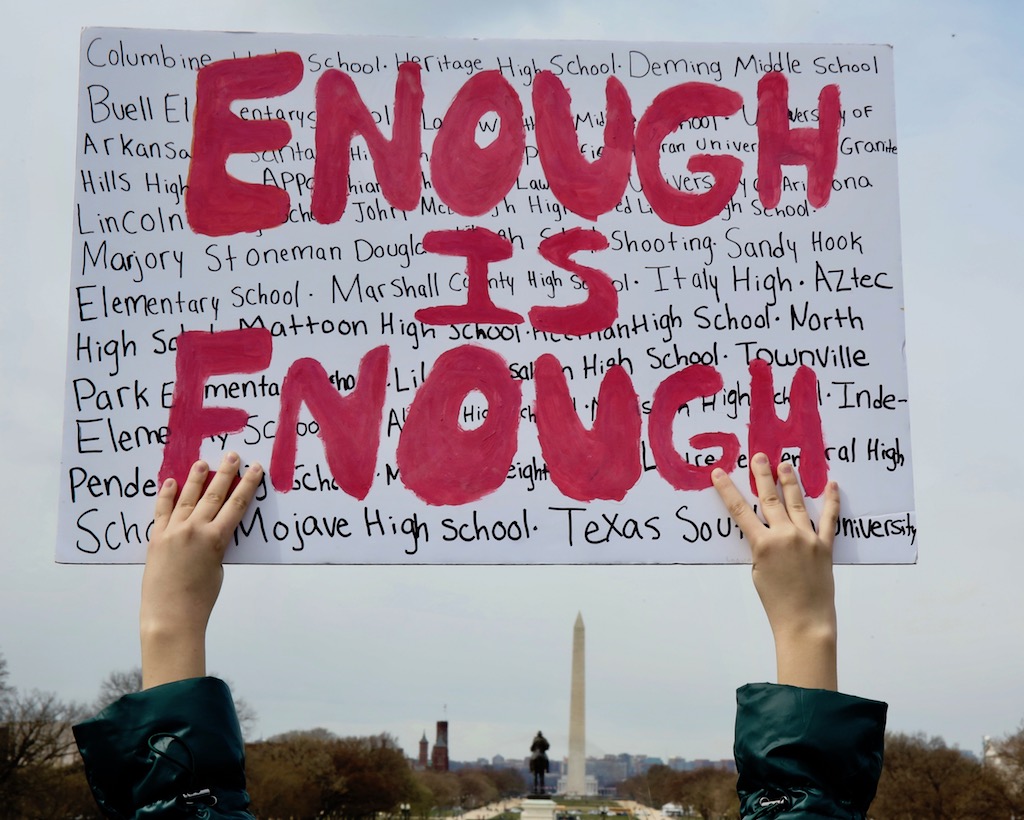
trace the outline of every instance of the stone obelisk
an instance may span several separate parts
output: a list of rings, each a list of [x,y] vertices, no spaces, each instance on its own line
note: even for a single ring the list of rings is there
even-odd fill
[[[585,629],[582,616],[578,613],[573,632],[572,668],[571,675],[569,742],[566,784],[566,795],[586,795],[585,720]]]

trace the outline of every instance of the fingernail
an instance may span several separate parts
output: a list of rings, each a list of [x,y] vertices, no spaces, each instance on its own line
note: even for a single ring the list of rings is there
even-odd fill
[[[760,465],[764,465],[768,464],[768,457],[763,453],[758,453],[754,455],[753,462]]]
[[[721,468],[715,468],[712,472],[711,477],[714,482],[726,476],[725,471]]]
[[[263,470],[262,466],[257,462],[249,466],[249,471],[253,472],[255,476],[262,474]]]
[[[175,484],[175,480],[172,478],[167,478],[163,483],[163,488],[168,489],[172,488]]]
[[[194,464],[194,470],[198,473],[205,473],[208,469],[208,464],[204,461],[199,461]]]
[[[229,465],[237,463],[239,458],[235,452],[229,452],[224,455],[224,463]]]
[[[788,474],[792,472],[793,468],[791,463],[787,462],[784,462],[779,465],[778,472]]]

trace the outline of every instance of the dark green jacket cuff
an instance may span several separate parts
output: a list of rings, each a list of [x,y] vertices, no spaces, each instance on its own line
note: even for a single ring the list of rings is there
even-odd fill
[[[168,817],[251,818],[247,810],[250,800],[245,790],[244,745],[229,689],[222,680],[206,677],[175,682],[125,696],[91,719],[73,727],[93,795],[106,817],[145,820]]]
[[[886,704],[830,691],[769,684],[750,684],[737,690],[737,714],[734,752],[739,776],[737,785],[743,818],[844,818],[851,820],[863,818],[875,794],[882,767]]]

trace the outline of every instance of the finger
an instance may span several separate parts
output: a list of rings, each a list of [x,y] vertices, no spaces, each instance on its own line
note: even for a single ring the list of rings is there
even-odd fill
[[[154,524],[152,536],[156,536],[165,529],[173,511],[177,488],[177,484],[173,478],[169,478],[164,481],[157,495],[154,513]]]
[[[713,484],[730,515],[748,540],[753,539],[765,529],[764,525],[724,470],[717,468],[712,473]]]
[[[751,469],[753,473],[760,503],[761,512],[769,527],[776,526],[786,523],[789,519],[778,490],[768,457],[763,453],[756,453],[751,460]]]
[[[806,506],[802,489],[793,466],[790,462],[783,462],[778,467],[779,481],[786,510],[792,522],[803,529],[813,529],[812,524]]]
[[[831,550],[833,545],[840,509],[840,496],[837,482],[829,480],[825,490],[825,499],[819,523],[818,534],[823,543]]]
[[[217,470],[197,505],[197,513],[202,521],[212,521],[218,514],[230,493],[232,484],[238,476],[239,458],[235,452],[226,452]]]
[[[200,497],[210,468],[204,461],[200,460],[193,464],[182,488],[172,515],[182,519],[190,516]]]
[[[246,471],[218,513],[215,522],[224,532],[227,537],[233,532],[240,522],[243,515],[253,499],[263,477],[263,471],[260,463],[253,463]]]

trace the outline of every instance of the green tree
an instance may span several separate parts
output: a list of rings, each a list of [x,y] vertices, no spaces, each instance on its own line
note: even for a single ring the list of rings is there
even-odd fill
[[[456,773],[459,790],[459,804],[463,809],[470,810],[495,802],[499,796],[499,791],[493,780],[482,769],[463,769]]]
[[[427,797],[425,801],[413,805],[418,815],[422,817],[428,817],[433,808],[444,809],[451,808],[458,805],[460,792],[457,777],[453,772],[427,771],[415,772],[416,779],[421,785],[425,793],[421,797]]]

